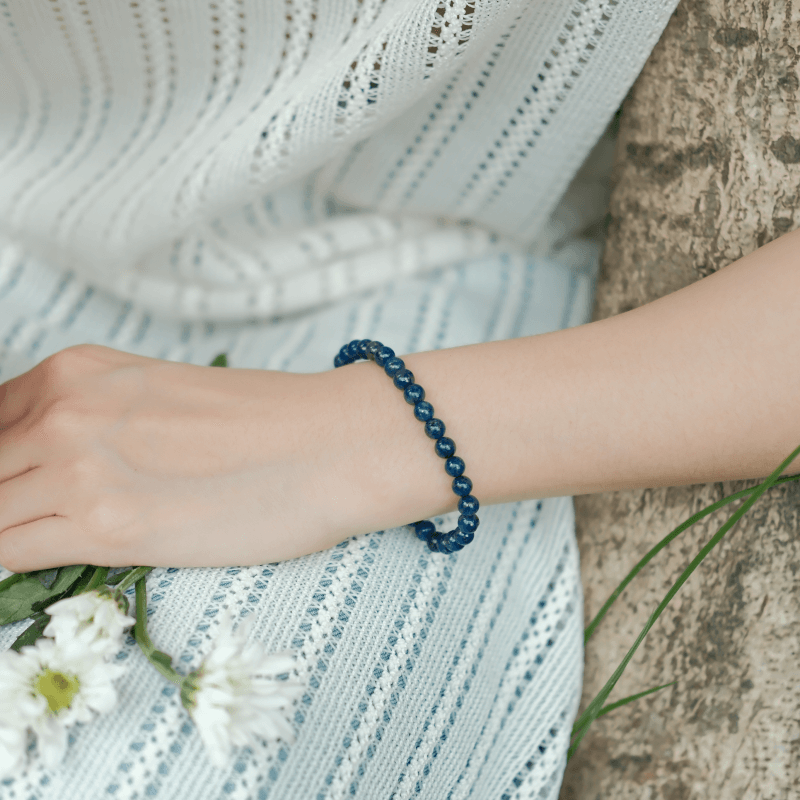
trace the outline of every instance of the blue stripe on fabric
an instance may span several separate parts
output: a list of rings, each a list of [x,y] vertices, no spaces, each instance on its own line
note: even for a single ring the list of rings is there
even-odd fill
[[[456,266],[452,267],[456,273],[456,279],[450,289],[445,303],[440,315],[438,328],[434,338],[433,349],[437,350],[443,347],[452,316],[452,312],[456,295],[464,283],[465,275],[465,271],[464,262],[459,262]]]
[[[337,624],[333,629],[331,639],[326,645],[326,653],[330,658],[334,655],[342,638],[344,628],[352,615],[352,609],[356,604],[363,589],[363,581],[370,575],[370,566],[374,563],[382,538],[380,533],[362,540],[361,547],[368,550],[358,562],[357,576],[350,581],[350,589],[343,599],[337,620]],[[327,668],[327,663],[320,659],[308,674],[308,689],[299,702],[307,709],[310,708],[317,693],[322,685]],[[337,562],[342,560],[343,550],[354,546],[353,540],[349,538],[335,547],[325,569],[325,576],[320,579],[317,584],[324,595],[332,580],[329,575],[335,573],[338,566]],[[310,618],[319,612],[319,604],[309,603],[304,616],[304,621],[299,622],[297,635],[291,642],[291,648],[301,648],[305,641],[302,633],[311,629]],[[268,778],[271,784],[260,787],[258,793],[258,800],[268,800],[272,789],[280,774],[280,767],[274,765],[269,769]],[[301,730],[306,718],[302,710],[296,710],[294,720]],[[284,759],[278,759],[282,764]]]
[[[413,656],[408,657],[397,678],[390,697],[390,702],[393,707],[398,705],[400,695],[409,683],[406,676],[412,672],[418,659],[422,654],[422,642],[428,641],[428,632],[436,620],[435,610],[439,607],[441,598],[447,591],[447,584],[453,573],[451,567],[457,563],[457,554],[453,553],[446,558],[451,563],[443,567],[442,573],[447,581],[439,580],[430,603],[431,609],[426,615],[427,626],[421,627],[419,639],[413,645]],[[406,593],[407,599],[399,608],[404,617],[395,620],[393,630],[387,637],[387,641],[379,657],[367,674],[376,679],[380,678],[385,668],[383,663],[391,657],[392,651],[396,650],[397,634],[406,623],[416,596],[416,585],[429,564],[425,554],[418,558],[418,571],[412,574],[411,580],[414,585],[409,587]],[[361,761],[357,769],[357,778],[350,783],[349,794],[356,795],[359,780],[365,773],[368,762],[373,759],[379,744],[382,740],[385,725],[379,725],[374,734],[374,742],[366,749],[367,757]],[[366,697],[362,695],[359,709],[362,716],[354,716],[350,723],[352,729],[357,729],[361,724],[363,715],[367,709],[368,697],[377,688],[370,680],[365,687]],[[348,736],[344,738],[339,754],[334,759],[334,764],[337,768],[346,756],[345,752],[352,743]],[[382,720],[388,725],[391,721],[391,709],[385,707]],[[329,771],[323,782],[327,787],[334,780],[334,771]],[[317,795],[317,800],[326,800],[324,787]]]
[[[537,515],[532,518],[506,580],[510,583],[517,569],[520,555],[529,541],[533,531],[541,515],[542,503],[538,502],[536,507]],[[470,672],[470,677],[466,678],[462,686],[462,690],[455,705],[460,708],[472,685],[472,679],[477,673],[479,663],[483,660],[484,649],[480,647]],[[503,589],[501,602],[497,604],[488,624],[490,631],[494,626],[504,607],[508,591],[508,585]],[[440,744],[447,740],[450,731],[455,727],[457,712],[453,711],[440,735]],[[478,602],[473,608],[472,619],[476,618],[491,585],[490,578],[478,597]],[[497,565],[508,542],[508,537],[506,533],[501,541],[501,545],[498,549],[491,570],[492,575],[496,572]],[[423,775],[427,774],[433,761],[441,750],[438,743],[431,752],[431,757],[423,768]],[[507,534],[512,532],[520,503],[512,508],[511,519],[507,526]],[[434,705],[424,723],[422,729],[423,733],[427,730],[438,707]],[[451,668],[457,667],[461,656],[457,653],[452,659]],[[422,791],[422,781],[417,781],[414,794],[419,795]],[[467,626],[466,635],[472,631],[472,621]],[[401,773],[398,778],[398,784],[402,783],[405,773]],[[415,746],[419,747],[422,740],[420,736]],[[440,696],[445,690],[444,684],[440,690]],[[411,763],[410,757],[405,766]],[[456,782],[463,776],[463,771]],[[447,799],[452,796],[452,790]],[[466,640],[462,640],[463,647]]]
[[[280,370],[286,371],[290,365],[292,361],[302,354],[302,353],[313,340],[317,325],[315,321],[307,325],[307,329],[302,339],[291,353],[285,357],[280,366]]]
[[[14,268],[8,281],[4,286],[0,287],[0,301],[2,300],[16,287],[28,261],[27,257],[19,261]]]
[[[509,286],[510,274],[509,266],[510,258],[508,253],[501,253],[499,257],[501,265],[500,288],[497,293],[497,297],[485,329],[483,339],[484,343],[493,340],[501,311],[507,299]]]
[[[563,621],[576,610],[572,602],[567,602],[564,613],[556,623],[547,627],[544,632],[549,634],[543,650],[535,656],[533,668],[527,670],[514,693],[518,701],[522,696],[524,689],[532,684],[548,654],[552,653],[552,648],[559,635],[553,630],[562,631],[566,627]],[[537,604],[538,609],[544,609],[555,590],[558,577],[563,573],[567,559],[571,556],[569,545],[565,544],[560,558],[543,594]],[[476,776],[476,782],[491,757],[493,749],[516,705],[516,701],[512,699],[503,711],[499,728],[493,737],[491,745],[485,754],[483,762]],[[539,622],[539,611],[535,611],[528,619],[528,630],[524,631],[514,648],[505,668],[506,673],[510,670],[515,652],[519,652],[523,642],[530,638],[531,632],[535,637],[539,632],[535,630]],[[546,750],[548,743],[546,739],[539,743],[533,757],[524,765],[529,771],[537,762],[539,756],[543,755]],[[553,738],[558,732],[556,728],[551,728]]]

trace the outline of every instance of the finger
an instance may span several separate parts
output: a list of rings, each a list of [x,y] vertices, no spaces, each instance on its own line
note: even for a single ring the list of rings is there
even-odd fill
[[[52,474],[48,476],[45,469],[36,468],[0,484],[0,537],[8,529],[38,520],[58,513],[60,509],[60,499],[59,482],[54,483]]]
[[[68,565],[89,563],[74,545],[80,540],[73,523],[67,517],[50,516],[0,532],[0,565],[16,573]]]
[[[26,415],[30,407],[32,395],[32,371],[28,371],[0,385],[0,433],[8,429],[17,421]]]
[[[0,491],[5,483],[22,476],[42,464],[42,455],[40,447],[30,441],[15,440],[8,436],[4,436],[0,432]],[[0,500],[0,514],[2,511],[2,500]]]

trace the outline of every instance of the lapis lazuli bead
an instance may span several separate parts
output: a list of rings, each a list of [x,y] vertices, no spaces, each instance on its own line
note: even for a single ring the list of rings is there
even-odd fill
[[[414,374],[409,370],[404,368],[395,375],[393,379],[394,384],[399,390],[404,390],[409,386],[414,383]]]
[[[349,354],[348,349],[348,345],[343,345],[338,354],[341,358],[344,363],[352,363],[353,359]]]
[[[456,450],[456,446],[454,441],[448,437],[442,437],[436,440],[435,448],[437,455],[443,458],[448,458],[454,455]]]
[[[376,353],[374,358],[375,362],[378,366],[383,367],[387,361],[395,355],[394,350],[386,346],[384,346]]]
[[[472,542],[474,538],[474,532],[464,533],[466,532],[461,532],[456,536],[457,540],[463,547]]]
[[[475,515],[479,509],[480,505],[478,499],[471,495],[462,496],[458,503],[458,509],[461,514],[466,516]]]
[[[407,387],[404,392],[404,398],[407,403],[413,405],[425,398],[425,392],[423,387],[415,383]]]
[[[430,520],[426,520],[414,523],[414,526],[416,534],[421,540],[427,541],[434,532],[435,534],[435,526]]]
[[[458,527],[460,531],[465,533],[474,532],[477,528],[479,524],[479,517],[472,515],[461,515],[458,519]]]
[[[450,531],[449,535],[451,552],[457,551],[463,548],[463,546],[460,541],[460,532],[457,528]]]
[[[439,548],[439,552],[449,553],[461,549],[461,547],[456,540],[457,530],[452,530],[440,537]]]
[[[434,410],[433,406],[429,402],[422,400],[415,404],[414,413],[415,417],[419,420],[425,422],[433,418]]]
[[[434,418],[427,421],[425,425],[425,432],[428,437],[434,439],[439,439],[445,434],[445,425],[439,418]]]
[[[452,485],[452,489],[455,494],[461,496],[469,495],[472,489],[472,481],[466,476],[462,475],[453,479]]]
[[[459,456],[450,456],[445,463],[445,472],[452,477],[456,477],[462,475],[465,469],[465,462]]]
[[[415,383],[413,373],[405,367],[404,361],[396,355],[392,349],[377,340],[362,339],[352,341],[343,346],[334,358],[334,367],[344,366],[360,359],[374,360],[393,381],[394,385],[403,392],[405,401],[414,406],[414,416],[424,423],[426,436],[435,440],[436,454],[445,459],[445,472],[453,478],[452,489],[459,498],[458,507],[460,514],[456,528],[446,533],[437,531],[433,522],[429,520],[422,520],[411,524],[418,538],[424,541],[432,552],[451,553],[459,550],[472,541],[479,522],[476,512],[480,504],[471,493],[472,481],[464,475],[465,463],[460,457],[455,456],[456,446],[453,440],[445,436],[445,425],[442,420],[433,417],[434,409],[431,403],[426,401],[423,387]]]
[[[388,377],[394,378],[398,372],[404,369],[405,365],[404,361],[400,358],[396,356],[389,359],[384,365],[384,370]]]

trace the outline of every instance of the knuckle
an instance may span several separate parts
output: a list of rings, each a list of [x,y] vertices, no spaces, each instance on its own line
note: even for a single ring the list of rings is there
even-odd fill
[[[14,573],[19,573],[27,571],[27,567],[17,544],[17,536],[6,533],[0,533],[0,565]]]
[[[43,360],[40,365],[53,374],[58,374],[67,370],[84,360],[91,352],[92,345],[81,344],[71,346],[58,351],[52,354]]]
[[[60,438],[75,432],[85,417],[80,408],[73,405],[64,398],[60,398],[50,402],[42,412],[37,422],[37,426],[43,436]]]
[[[65,383],[100,357],[102,351],[106,349],[102,346],[91,344],[78,344],[63,349],[52,354],[44,359],[37,367],[46,385],[59,386]]]

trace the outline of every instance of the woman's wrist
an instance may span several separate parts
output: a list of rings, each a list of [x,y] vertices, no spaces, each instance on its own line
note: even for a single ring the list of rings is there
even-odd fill
[[[331,445],[336,456],[333,493],[336,506],[337,527],[342,537],[396,527],[455,510],[458,499],[451,490],[452,478],[445,473],[442,459],[435,454],[433,441],[425,435],[423,424],[414,417],[413,409],[383,370],[371,362],[358,362],[319,375],[328,406],[325,415],[333,431]],[[436,406],[434,392],[427,399]]]

